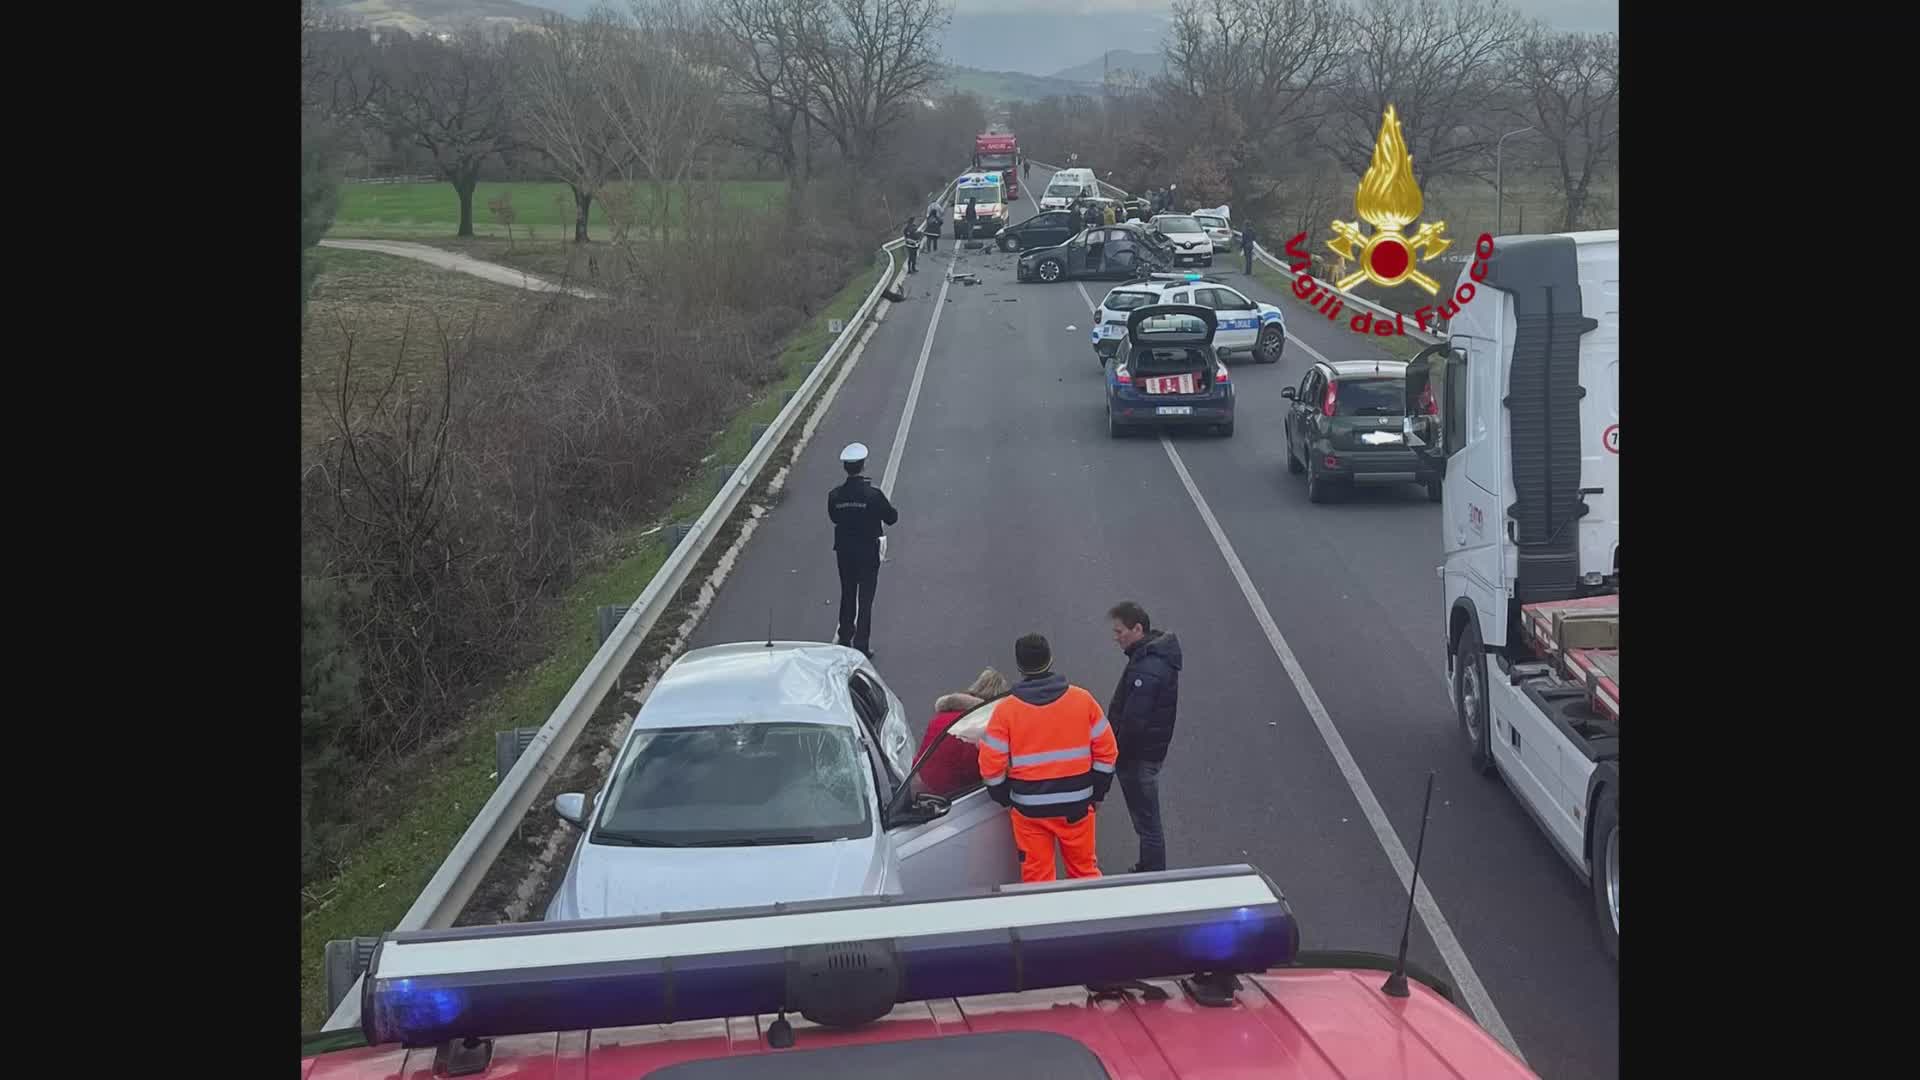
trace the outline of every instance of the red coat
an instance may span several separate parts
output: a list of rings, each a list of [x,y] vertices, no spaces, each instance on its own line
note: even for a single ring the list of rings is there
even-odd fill
[[[950,796],[966,792],[981,784],[978,766],[978,746],[960,739],[947,737],[922,766],[917,778],[923,790],[936,794]],[[982,702],[971,695],[955,693],[941,696],[935,703],[936,713],[930,722],[916,755],[923,754],[928,746],[956,721]]]

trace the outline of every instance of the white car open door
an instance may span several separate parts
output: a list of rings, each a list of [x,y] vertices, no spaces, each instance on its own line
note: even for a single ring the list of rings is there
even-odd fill
[[[1019,882],[1018,860],[1006,809],[991,799],[984,785],[976,782],[961,791],[931,793],[949,799],[947,812],[929,821],[890,827],[887,834],[900,868],[902,892],[908,896],[949,894],[967,889]],[[987,702],[954,722],[953,727],[968,731],[984,731],[984,720],[997,702]],[[974,742],[947,738],[930,748],[930,753],[950,752],[956,743],[972,753],[976,748]]]

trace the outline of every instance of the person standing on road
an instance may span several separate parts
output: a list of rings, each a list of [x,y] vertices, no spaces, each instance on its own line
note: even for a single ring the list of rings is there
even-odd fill
[[[979,744],[979,772],[992,798],[1007,808],[1019,857],[1022,882],[1055,880],[1056,843],[1072,878],[1099,877],[1095,838],[1095,809],[1111,788],[1118,751],[1112,729],[1093,696],[1051,671],[1052,653],[1046,637],[1031,632],[1015,642],[1015,657],[1022,679],[995,708]]]
[[[1166,869],[1166,848],[1158,794],[1158,778],[1174,733],[1182,652],[1176,636],[1152,629],[1149,614],[1135,601],[1123,601],[1109,610],[1115,642],[1128,657],[1108,709],[1119,747],[1118,776],[1130,818],[1139,841],[1139,860],[1128,872],[1152,872]]]
[[[927,243],[927,250],[930,254],[937,251],[937,244],[943,223],[940,205],[936,202],[929,205],[923,230]]]
[[[1252,277],[1255,246],[1257,241],[1255,228],[1250,218],[1242,229],[1240,238],[1245,264],[1244,272],[1247,276]]]
[[[869,452],[864,444],[853,442],[843,449],[840,459],[849,479],[828,492],[829,517],[835,527],[835,546],[841,590],[836,643],[853,647],[871,659],[872,606],[877,585],[883,527],[898,523],[898,511],[862,472]]]
[[[916,221],[910,218],[904,225],[902,235],[907,258],[907,270],[908,274],[917,273],[917,254],[919,247],[920,232]]]
[[[967,201],[965,213],[965,225],[968,238],[972,238],[975,234],[978,220],[977,200],[970,197]]]
[[[1022,159],[1022,178],[1030,177],[1031,162],[1029,159]]]

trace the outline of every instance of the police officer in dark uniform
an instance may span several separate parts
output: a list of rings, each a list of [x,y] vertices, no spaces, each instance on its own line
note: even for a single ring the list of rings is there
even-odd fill
[[[841,589],[836,643],[858,649],[871,658],[872,607],[880,562],[884,526],[897,524],[898,511],[862,471],[869,452],[865,445],[857,442],[848,445],[839,457],[849,479],[828,493],[828,514],[835,527],[835,545]]]

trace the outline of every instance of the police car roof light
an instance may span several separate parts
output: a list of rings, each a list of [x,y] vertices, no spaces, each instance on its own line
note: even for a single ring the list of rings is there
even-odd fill
[[[395,933],[381,940],[363,980],[361,1023],[368,1042],[426,1046],[457,1039],[759,1015],[800,1008],[789,988],[802,984],[836,994],[834,954],[850,950],[888,958],[898,981],[877,1015],[902,1002],[1215,971],[1245,974],[1291,963],[1298,951],[1298,927],[1281,892],[1252,866],[1235,865],[977,890],[961,895],[909,901],[885,896],[653,916]],[[798,957],[816,957],[794,983],[790,968]]]

